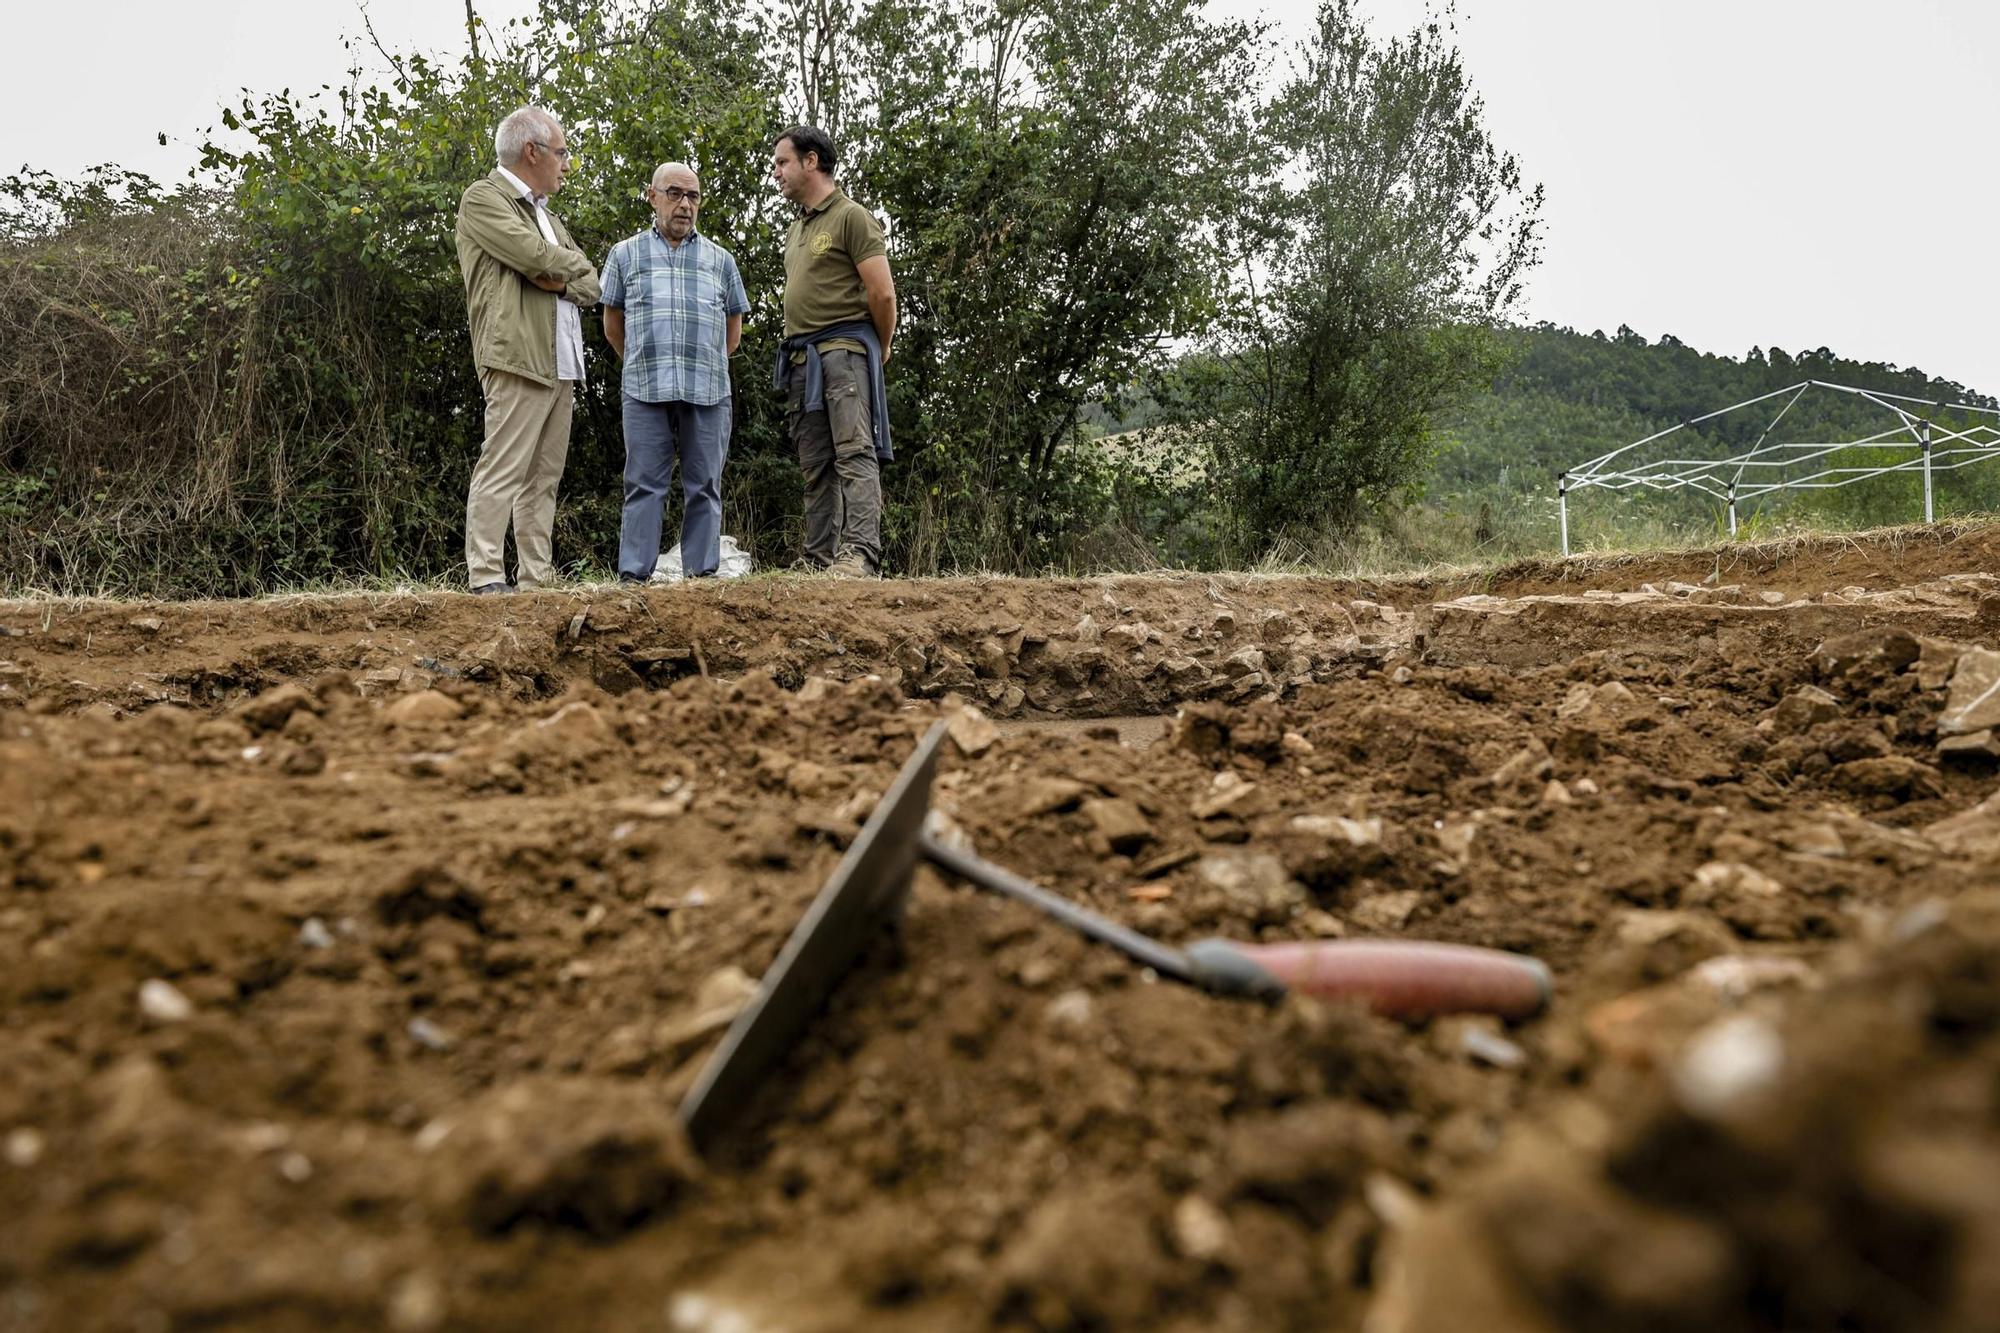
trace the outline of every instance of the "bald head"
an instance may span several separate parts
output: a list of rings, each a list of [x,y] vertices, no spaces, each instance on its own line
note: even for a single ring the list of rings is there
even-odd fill
[[[657,227],[668,240],[676,244],[686,239],[695,229],[701,200],[698,177],[691,167],[681,162],[666,162],[657,167],[647,191],[647,198],[655,213]]]
[[[683,162],[672,161],[661,164],[654,172],[652,178],[652,188],[659,189],[675,183],[685,189],[698,188],[698,178],[691,166]]]

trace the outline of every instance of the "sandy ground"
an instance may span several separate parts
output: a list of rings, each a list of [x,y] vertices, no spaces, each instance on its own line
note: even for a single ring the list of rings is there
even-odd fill
[[[0,1329],[1282,1329],[1986,1329],[2000,1294],[2000,872],[1998,531],[1975,530],[1589,564],[1523,566],[1473,583],[1224,578],[846,583],[786,578],[628,594],[605,588],[486,600],[436,594],[195,604],[0,602]],[[674,1135],[676,1100],[924,730],[968,706],[1001,725],[948,748],[935,799],[986,856],[1164,940],[1419,937],[1523,950],[1555,969],[1557,1001],[1538,1019],[1393,1022],[1339,1005],[1226,1001],[1160,981],[1023,908],[920,871],[909,909],[703,1160]]]

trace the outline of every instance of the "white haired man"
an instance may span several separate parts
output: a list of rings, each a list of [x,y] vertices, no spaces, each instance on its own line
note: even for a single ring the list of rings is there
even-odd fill
[[[580,311],[595,304],[600,292],[597,271],[547,206],[570,167],[569,152],[561,123],[539,107],[522,106],[504,118],[495,132],[496,170],[470,185],[461,197],[455,244],[466,288],[473,353],[485,398],[484,441],[470,482],[466,522],[468,588],[478,594],[510,592],[504,565],[504,541],[511,518],[515,538],[519,589],[547,586],[554,580],[551,546],[557,491],[567,457],[574,388],[584,368]]]
[[[659,556],[664,506],[676,454],[679,458],[684,502],[680,544],[683,571],[692,578],[715,574],[720,560],[721,502],[720,481],[730,436],[732,404],[728,361],[739,345],[748,300],[735,258],[696,229],[701,196],[698,175],[685,163],[669,162],[658,167],[645,193],[655,215],[649,227],[613,246],[603,267],[603,299],[605,336],[623,363],[621,380],[626,458],[618,569],[621,582],[643,583],[652,575]]]

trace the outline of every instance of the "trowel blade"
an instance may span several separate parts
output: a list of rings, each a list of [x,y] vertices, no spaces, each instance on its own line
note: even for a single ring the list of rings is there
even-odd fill
[[[765,1074],[783,1055],[884,924],[899,918],[917,858],[938,753],[947,730],[940,721],[922,739],[762,979],[755,995],[734,1021],[679,1108],[679,1116],[694,1148],[701,1149],[742,1110]]]

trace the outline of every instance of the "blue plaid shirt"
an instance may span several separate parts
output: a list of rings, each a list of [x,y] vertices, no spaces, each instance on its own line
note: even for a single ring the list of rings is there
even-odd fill
[[[670,245],[653,225],[612,247],[602,271],[602,304],[625,311],[626,341],[622,375],[623,395],[645,402],[682,401],[704,406],[722,402],[730,396],[727,345],[727,316],[748,312],[749,305],[737,264],[729,252],[695,232],[677,247]]]

